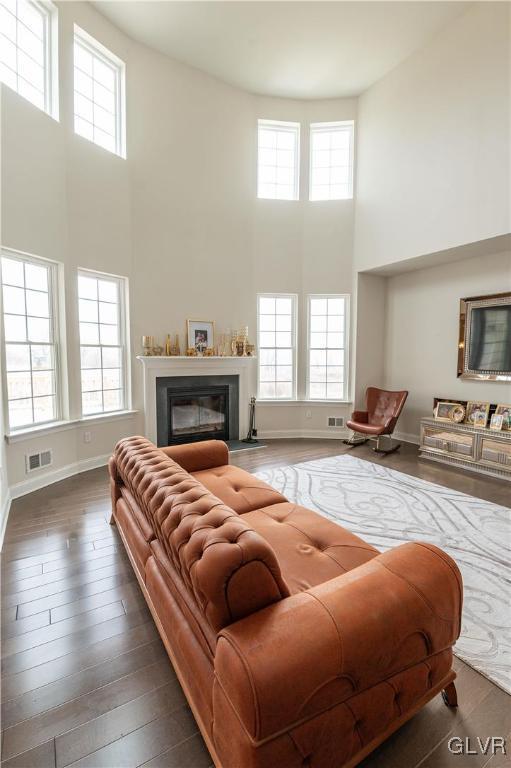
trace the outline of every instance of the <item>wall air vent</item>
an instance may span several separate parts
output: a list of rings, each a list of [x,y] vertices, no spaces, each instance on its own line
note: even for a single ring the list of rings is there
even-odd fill
[[[340,427],[344,427],[344,417],[328,417],[328,427],[334,427],[338,428]]]
[[[26,472],[28,473],[33,471],[39,469],[52,465],[52,450],[46,450],[39,453],[28,454],[25,456],[26,464]]]

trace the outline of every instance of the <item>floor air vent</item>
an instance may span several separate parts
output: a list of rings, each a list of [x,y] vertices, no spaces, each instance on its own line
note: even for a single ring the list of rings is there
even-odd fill
[[[35,453],[26,455],[26,471],[29,472],[49,466],[52,464],[52,454],[51,450],[47,450],[39,453]]]
[[[344,427],[344,418],[342,417],[328,417],[328,426],[331,427]]]

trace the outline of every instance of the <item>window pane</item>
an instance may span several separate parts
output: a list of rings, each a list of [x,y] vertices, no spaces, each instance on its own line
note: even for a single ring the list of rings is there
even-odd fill
[[[292,311],[292,299],[288,298],[276,298],[276,311],[277,315],[291,315]]]
[[[31,345],[31,352],[32,370],[46,370],[53,369],[53,356],[52,347],[44,345]]]
[[[4,285],[3,288],[3,309],[5,313],[20,314],[25,314],[25,291],[21,288]]]
[[[80,353],[81,355],[81,368],[101,368],[101,349],[98,345],[98,347],[81,347]]]
[[[49,395],[54,394],[55,390],[53,371],[37,371],[32,374],[32,379],[33,395],[36,396]]]
[[[260,363],[261,366],[268,365],[273,365],[276,361],[276,353],[275,349],[261,349],[259,353]]]
[[[85,392],[95,390],[100,390],[102,387],[102,378],[101,369],[83,369],[81,375],[82,392]]]
[[[47,422],[53,420],[55,417],[55,399],[52,395],[51,397],[36,397],[33,399],[34,409],[34,422]]]
[[[48,294],[40,291],[26,290],[26,308],[27,314],[37,317],[45,318],[49,317]]]
[[[19,372],[15,373],[7,373],[7,379],[8,399],[15,399],[31,397],[32,393],[31,376],[30,372]]]
[[[264,297],[260,297],[259,302],[259,311],[261,315],[271,314],[275,314],[275,310],[276,302],[275,298]]]
[[[30,370],[30,349],[28,345],[10,344],[6,344],[6,371],[26,371]]]
[[[280,365],[292,365],[292,349],[277,349],[276,352],[276,362]]]
[[[78,292],[79,298],[90,299],[96,300],[98,297],[97,285],[98,283],[97,279],[81,275],[79,275],[78,280]]]
[[[99,302],[99,317],[100,323],[111,324],[117,324],[118,318],[118,309],[116,304],[107,303]]]
[[[326,384],[318,383],[310,383],[310,397],[313,399],[324,399],[326,396]]]
[[[99,413],[103,411],[103,406],[102,391],[97,391],[95,392],[83,392],[82,397],[82,413],[85,415],[90,415],[95,413]]]
[[[310,309],[311,315],[326,315],[328,307],[327,299],[311,299],[310,304]]]
[[[99,326],[96,324],[80,322],[80,340],[82,344],[88,344],[97,345],[99,342]]]
[[[112,347],[105,347],[102,351],[102,360],[104,368],[117,368],[121,366],[121,352],[120,348]]]
[[[276,385],[276,398],[288,399],[292,398],[293,392],[292,383],[288,383],[278,382]]]
[[[118,330],[117,326],[105,325],[102,324],[99,326],[100,330],[100,343],[108,345],[117,345],[119,342],[119,337]]]
[[[48,292],[48,268],[28,263],[25,266],[25,279],[27,288],[38,291]]]
[[[2,260],[2,268],[1,270],[3,285],[19,286],[24,287],[24,277],[23,262],[3,257]]]
[[[22,342],[26,341],[26,321],[25,316],[19,315],[12,315],[4,314],[4,325],[5,341],[18,341]]]
[[[275,398],[276,394],[276,387],[275,383],[260,383],[259,392],[261,399],[271,399]]]
[[[118,410],[122,408],[122,395],[121,390],[105,390],[104,393],[104,411],[111,411]]]
[[[9,400],[8,406],[9,424],[11,428],[15,428],[29,425],[33,423],[32,400],[30,399],[23,399],[19,400]]]
[[[119,389],[121,385],[121,374],[120,369],[110,368],[103,371],[103,390],[114,389]]]
[[[261,315],[259,319],[259,327],[260,331],[275,331],[276,320],[275,315]]]
[[[98,323],[98,302],[93,300],[83,299],[79,299],[79,318],[81,322],[89,322]]]
[[[50,322],[51,321],[39,318],[27,317],[27,323],[28,339],[32,342],[50,342]]]

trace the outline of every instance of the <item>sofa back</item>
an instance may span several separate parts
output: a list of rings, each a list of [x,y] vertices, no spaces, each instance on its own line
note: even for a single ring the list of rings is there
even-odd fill
[[[289,591],[282,577],[275,553],[266,540],[247,525],[241,516],[225,505],[198,481],[144,437],[131,437],[120,441],[114,451],[114,457],[117,481],[126,485],[164,548],[171,562],[212,628],[216,631],[289,595]]]

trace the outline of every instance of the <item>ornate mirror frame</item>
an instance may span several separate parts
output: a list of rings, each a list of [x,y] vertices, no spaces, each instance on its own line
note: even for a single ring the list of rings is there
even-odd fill
[[[470,338],[472,315],[472,310],[477,308],[498,305],[511,305],[511,292],[460,299],[459,333],[458,354],[458,364],[457,377],[465,379],[469,379],[497,381],[511,381],[511,372],[503,373],[489,370],[484,372],[471,370],[468,366],[469,350],[468,342]]]

